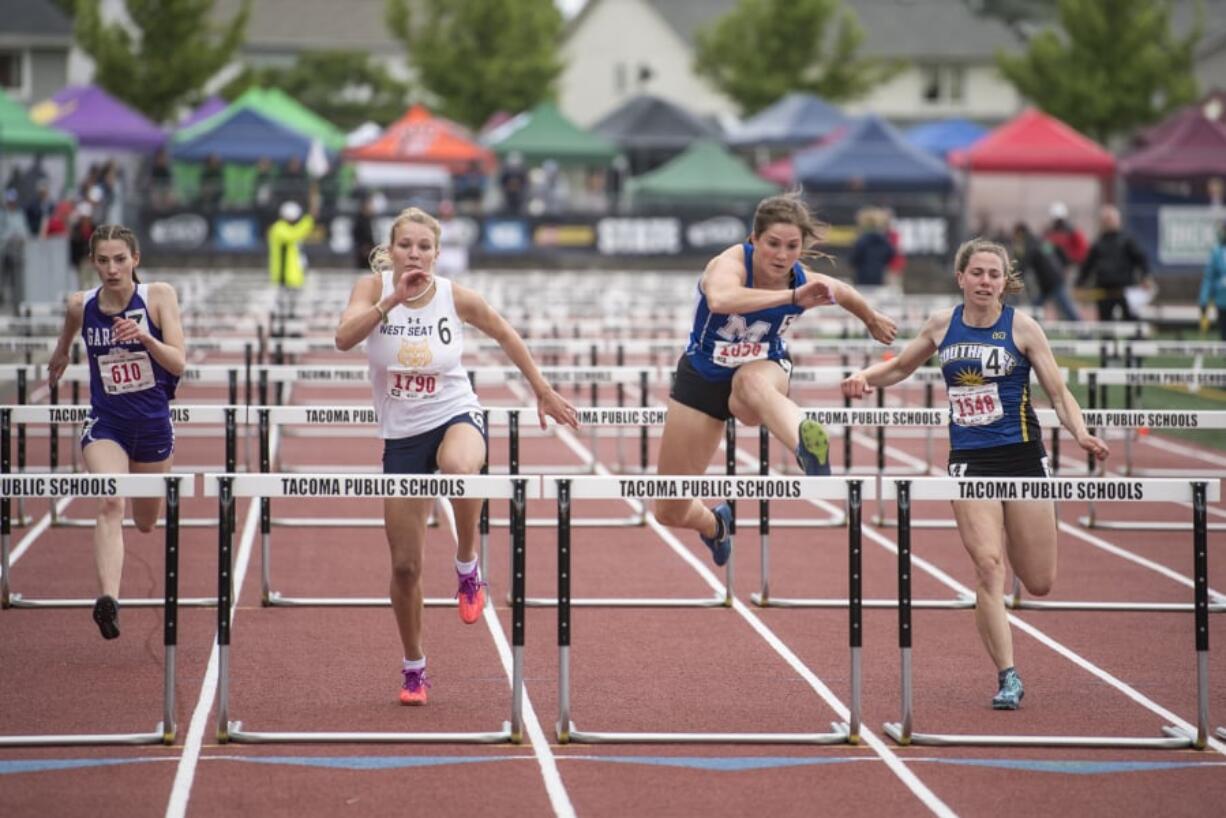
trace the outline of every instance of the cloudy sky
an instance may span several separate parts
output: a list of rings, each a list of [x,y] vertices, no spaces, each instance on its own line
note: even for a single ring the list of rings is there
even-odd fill
[[[564,16],[568,18],[582,8],[586,0],[555,0],[555,3],[562,12]]]

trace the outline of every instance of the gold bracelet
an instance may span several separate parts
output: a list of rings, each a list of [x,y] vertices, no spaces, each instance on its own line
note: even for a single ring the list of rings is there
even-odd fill
[[[373,304],[376,311],[380,317],[380,323],[387,324],[388,322],[388,313],[381,308],[378,302]]]

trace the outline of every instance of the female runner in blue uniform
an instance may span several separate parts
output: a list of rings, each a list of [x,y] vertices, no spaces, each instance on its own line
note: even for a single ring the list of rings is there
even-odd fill
[[[956,279],[964,304],[932,314],[921,331],[894,359],[877,363],[847,378],[843,385],[844,394],[854,398],[901,381],[938,352],[950,401],[950,452],[948,472],[953,477],[1048,477],[1048,463],[1030,393],[1031,367],[1052,402],[1059,419],[1083,449],[1102,460],[1110,454],[1105,442],[1087,432],[1078,404],[1065,385],[1042,328],[1032,317],[1003,304],[1005,294],[1022,289],[1004,247],[983,238],[965,242],[955,256]],[[995,709],[1017,710],[1025,690],[1015,668],[1011,634],[1003,601],[1006,553],[1016,575],[1033,595],[1047,595],[1055,580],[1057,558],[1057,528],[1054,502],[976,500],[952,502],[958,533],[976,568],[976,625],[997,672],[998,691],[991,702]]]
[[[49,364],[49,384],[53,388],[65,371],[73,338],[81,331],[89,359],[91,409],[80,438],[86,468],[93,473],[164,473],[170,469],[175,444],[169,404],[186,363],[183,334],[175,289],[164,283],[141,284],[135,272],[140,260],[138,241],[131,230],[120,225],[100,225],[90,238],[90,258],[102,282],[98,288],[70,296],[62,332]],[[124,498],[102,498],[94,531],[94,550],[100,594],[92,613],[104,639],[119,637],[118,603],[124,556],[123,536]],[[152,532],[160,512],[161,498],[132,498],[132,516],[139,531]]]
[[[828,439],[821,424],[807,419],[788,395],[791,364],[782,336],[789,326],[810,307],[836,303],[862,321],[875,340],[888,345],[897,332],[893,320],[873,310],[855,289],[833,278],[807,270],[799,259],[812,253],[821,229],[797,193],[767,198],[756,209],[750,241],[730,247],[709,262],[697,287],[695,316],[688,346],[678,364],[656,467],[660,475],[703,474],[722,440],[727,419],[733,416],[749,426],[764,425],[794,453],[806,474],[830,474]],[[660,500],[655,504],[655,516],[665,525],[696,530],[719,566],[725,564],[731,551],[731,507],[725,502],[710,510],[696,500]]]

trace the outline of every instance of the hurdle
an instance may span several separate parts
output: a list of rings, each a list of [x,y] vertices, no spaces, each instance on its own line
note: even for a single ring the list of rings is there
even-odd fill
[[[1112,480],[1069,478],[990,478],[968,479],[941,478],[887,480],[882,491],[897,503],[899,524],[898,534],[899,644],[901,659],[901,721],[886,723],[883,730],[900,745],[1092,747],[1105,748],[1204,749],[1208,736],[1208,672],[1209,652],[1206,502],[1220,500],[1220,481],[1161,479]],[[1125,502],[1156,501],[1192,502],[1193,509],[1194,619],[1197,674],[1197,725],[1195,735],[1180,726],[1164,726],[1165,738],[1139,737],[997,735],[913,733],[911,653],[913,632],[911,625],[911,530],[908,524],[912,500],[990,499],[1061,500],[1090,499]]]
[[[545,477],[544,496],[558,500],[558,661],[559,715],[556,730],[559,743],[621,743],[852,744],[859,742],[861,673],[860,650],[862,646],[861,587],[861,541],[860,512],[863,496],[872,496],[874,490],[859,479],[836,477],[741,477],[665,476],[657,477]],[[647,497],[690,499],[757,499],[768,497],[795,499],[845,499],[847,503],[849,564],[849,640],[851,663],[851,703],[849,723],[832,723],[832,733],[607,732],[577,730],[571,718],[570,675],[570,650],[572,638],[570,585],[572,573],[570,512],[574,499],[638,499]]]
[[[234,600],[231,569],[234,530],[232,508],[237,497],[313,497],[333,499],[364,497],[467,498],[508,499],[518,507],[520,520],[526,512],[526,500],[540,497],[539,479],[478,475],[445,475],[323,474],[307,476],[298,474],[273,473],[265,474],[210,474],[204,476],[204,496],[218,496],[219,550],[218,592],[218,628],[219,664],[217,738],[220,743],[484,743],[522,743],[523,659],[525,629],[524,598],[526,554],[525,528],[520,524],[512,530],[515,568],[512,574],[512,646],[513,658],[510,717],[499,730],[483,732],[264,732],[243,729],[242,721],[232,721],[229,716],[231,624]]]
[[[194,496],[194,474],[145,475],[120,474],[94,474],[88,475],[0,476],[0,554],[4,570],[0,593],[8,604],[8,562],[10,530],[10,502],[12,497],[51,498],[68,495],[83,497],[164,497],[167,505],[167,522],[165,530],[165,563],[164,596],[160,603],[164,608],[163,644],[164,648],[163,701],[162,719],[151,733],[128,733],[55,735],[16,735],[0,736],[0,746],[44,746],[174,744],[176,736],[175,693],[179,564],[179,532],[178,519],[180,498]]]

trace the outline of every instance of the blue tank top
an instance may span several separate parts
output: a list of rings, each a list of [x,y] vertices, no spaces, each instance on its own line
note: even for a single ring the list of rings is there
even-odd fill
[[[90,400],[94,415],[129,421],[169,419],[169,401],[174,398],[178,380],[160,365],[138,340],[120,344],[112,341],[111,332],[115,315],[102,312],[98,299],[99,287],[86,292],[83,314],[82,335],[86,348],[90,373]],[[147,303],[148,293],[147,284],[138,284],[131,299],[120,314],[146,325],[149,332],[155,339],[162,341],[161,329],[150,320]]]
[[[790,324],[805,311],[802,307],[788,304],[741,314],[729,315],[711,312],[699,281],[697,288],[694,319],[686,354],[693,366],[704,379],[721,383],[730,380],[740,364],[760,359],[779,360],[787,358],[787,348],[782,336]],[[747,242],[743,244],[747,288],[753,288],[753,245]],[[792,271],[794,288],[803,285],[806,280],[803,266],[796,262]]]
[[[938,353],[950,402],[950,440],[952,450],[977,449],[1042,440],[1041,434],[1029,391],[1031,365],[1013,341],[1014,308],[1006,306],[992,327],[981,328],[969,327],[963,322],[963,305],[954,309],[946,335],[939,345]]]

